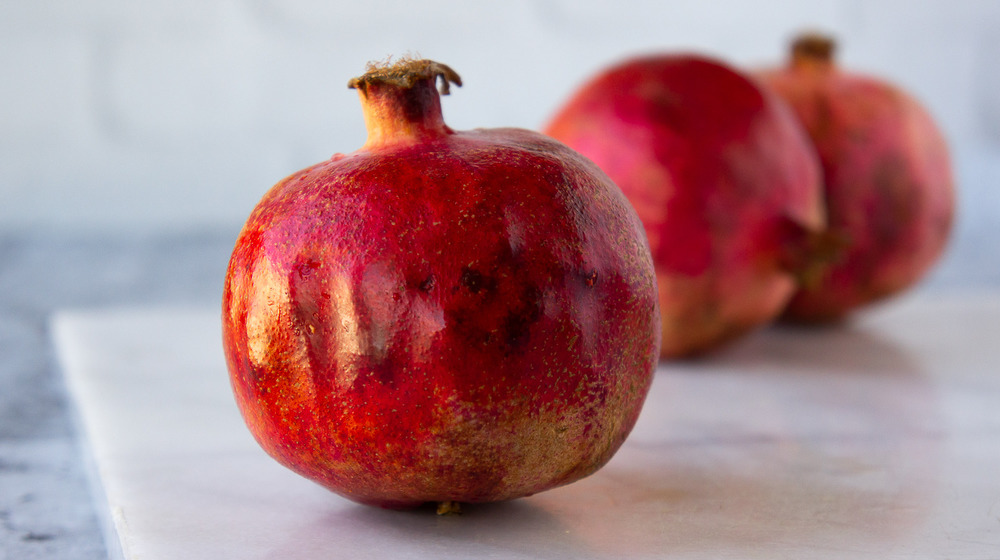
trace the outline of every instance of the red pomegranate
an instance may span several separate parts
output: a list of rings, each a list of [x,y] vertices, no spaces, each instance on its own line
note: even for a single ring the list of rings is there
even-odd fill
[[[658,354],[659,329],[654,270],[638,218],[614,184],[591,162],[549,137],[517,128],[456,132],[444,124],[436,84],[441,77],[443,94],[460,78],[448,67],[428,60],[407,60],[373,68],[348,84],[359,91],[369,136],[363,148],[299,171],[276,184],[254,209],[237,240],[228,269],[223,300],[224,348],[236,400],[251,431],[263,448],[287,467],[354,501],[397,509],[435,501],[446,512],[458,503],[509,500],[566,484],[595,472],[612,457],[634,425],[650,385]]]
[[[645,227],[655,263],[662,319],[662,358],[672,358],[704,352],[772,320],[780,313],[795,289],[796,277],[806,273],[820,240],[815,232],[824,226],[818,163],[800,126],[782,102],[725,64],[698,55],[648,55],[612,66],[583,86],[557,114],[544,131],[593,160],[618,184],[637,211]]]
[[[789,319],[807,322],[824,322],[840,319],[853,310],[898,293],[910,287],[926,273],[942,253],[951,230],[954,208],[953,180],[945,141],[928,113],[909,95],[882,80],[840,70],[833,60],[835,43],[827,37],[806,35],[793,42],[790,62],[784,67],[759,73],[761,80],[789,102],[810,135],[821,160],[830,230],[845,240],[847,246],[840,259],[815,281],[804,286],[794,297],[784,315]]]

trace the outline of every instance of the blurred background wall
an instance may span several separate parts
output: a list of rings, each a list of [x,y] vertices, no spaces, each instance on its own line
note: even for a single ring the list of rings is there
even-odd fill
[[[928,106],[952,144],[961,194],[956,253],[978,263],[977,252],[1000,232],[1000,195],[995,187],[1000,170],[1000,0],[670,0],[601,2],[594,0],[507,0],[500,2],[286,0],[2,0],[0,14],[0,230],[19,228],[68,231],[232,228],[233,236],[265,189],[290,172],[361,145],[365,137],[357,96],[344,85],[370,60],[410,53],[448,63],[462,75],[466,85],[444,100],[445,118],[453,128],[508,126],[539,128],[576,85],[605,65],[637,52],[688,50],[702,52],[748,67],[780,63],[790,37],[803,28],[825,30],[839,38],[842,65],[882,76],[906,88]]]

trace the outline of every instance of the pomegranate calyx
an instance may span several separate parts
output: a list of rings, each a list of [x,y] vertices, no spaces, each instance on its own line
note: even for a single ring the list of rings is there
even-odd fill
[[[364,92],[370,84],[378,82],[391,84],[401,88],[408,89],[414,87],[417,82],[429,79],[436,81],[438,77],[442,78],[440,85],[440,94],[445,95],[450,94],[450,84],[462,85],[460,76],[451,68],[447,65],[426,59],[418,59],[404,58],[395,63],[390,62],[382,63],[369,62],[366,68],[366,73],[361,76],[353,78],[348,82],[348,87]]]
[[[791,42],[791,59],[793,66],[801,66],[805,65],[812,66],[828,67],[834,63],[836,50],[836,41],[830,36],[817,32],[808,32],[800,35]]]
[[[782,264],[785,270],[794,275],[799,285],[805,289],[812,289],[820,283],[831,268],[841,262],[851,245],[851,239],[849,233],[839,230],[825,229],[816,231],[804,230],[800,243],[785,255]]]
[[[440,95],[449,93],[449,84],[461,85],[461,80],[457,73],[446,65],[425,59],[418,60],[407,58],[394,63],[373,64],[369,62],[366,74],[348,81],[348,88],[358,89],[368,135],[364,148],[372,149],[389,145],[415,143],[454,133],[443,121],[440,103]],[[436,87],[439,76],[441,80],[440,94]]]

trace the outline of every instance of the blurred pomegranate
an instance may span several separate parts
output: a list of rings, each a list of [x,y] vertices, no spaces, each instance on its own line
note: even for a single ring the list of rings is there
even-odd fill
[[[362,149],[301,170],[276,184],[254,209],[237,240],[228,269],[223,300],[224,347],[235,397],[249,428],[266,451],[289,468],[354,501],[393,508],[437,502],[441,512],[453,512],[457,503],[512,499],[566,484],[593,473],[612,457],[634,425],[649,388],[658,356],[659,328],[654,268],[639,220],[618,189],[596,166],[565,146],[538,133],[513,128],[456,132],[444,124],[436,85],[440,77],[443,92],[460,78],[448,67],[428,60],[407,60],[373,68],[348,84],[359,91],[369,137]]]
[[[807,322],[822,322],[840,319],[853,310],[905,290],[922,278],[942,253],[951,230],[954,208],[953,180],[945,141],[928,113],[909,95],[882,80],[845,71],[834,64],[834,42],[829,38],[810,34],[793,41],[790,60],[785,67],[759,72],[759,77],[792,106],[814,143],[822,165],[830,231],[843,239],[847,245],[839,260],[814,281],[806,284],[795,296],[784,314],[788,319]]]
[[[631,59],[607,69],[581,87],[544,130],[594,161],[618,184],[638,212],[648,237],[656,269],[662,320],[662,358],[672,358],[705,352],[772,320],[780,313],[795,290],[796,278],[814,269],[813,257],[822,241],[816,234],[824,225],[819,166],[808,140],[784,103],[720,61],[692,55],[656,55]]]

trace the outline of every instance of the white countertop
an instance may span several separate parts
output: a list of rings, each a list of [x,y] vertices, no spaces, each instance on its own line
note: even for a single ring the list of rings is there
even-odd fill
[[[898,300],[835,329],[768,328],[703,361],[661,365],[638,426],[617,456],[603,470],[577,483],[514,502],[466,508],[461,516],[437,517],[431,511],[393,512],[353,504],[284,469],[259,449],[244,426],[231,397],[222,354],[218,310],[194,308],[135,308],[60,313],[53,324],[57,348],[106,500],[97,506],[107,517],[114,551],[129,559],[494,558],[879,558],[1000,558],[1000,295]]]

